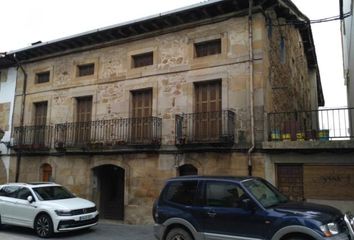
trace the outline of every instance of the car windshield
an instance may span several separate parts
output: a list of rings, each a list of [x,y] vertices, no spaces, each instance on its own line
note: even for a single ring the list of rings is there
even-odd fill
[[[267,208],[275,206],[281,203],[284,203],[288,201],[287,197],[285,196],[281,193],[275,188],[265,181],[263,181],[259,179],[251,179],[244,181],[243,184],[249,191],[263,206],[263,207]]]
[[[38,198],[38,199],[42,201],[53,200],[58,200],[62,199],[75,198],[75,196],[70,192],[68,190],[61,186],[46,186],[44,187],[39,187],[33,188],[33,190]]]

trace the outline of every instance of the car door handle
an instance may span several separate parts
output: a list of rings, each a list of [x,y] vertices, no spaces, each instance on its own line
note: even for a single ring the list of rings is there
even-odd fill
[[[213,218],[214,217],[216,216],[216,212],[212,211],[208,211],[210,212],[207,212],[208,216]]]

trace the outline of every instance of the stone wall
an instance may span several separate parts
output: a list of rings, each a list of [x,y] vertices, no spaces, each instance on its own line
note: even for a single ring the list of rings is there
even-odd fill
[[[159,194],[166,180],[170,178],[178,175],[178,167],[187,164],[191,164],[197,168],[200,175],[217,175],[244,176],[248,174],[247,165],[247,154],[241,153],[188,153],[179,158],[174,154],[127,154],[105,155],[96,155],[92,156],[88,155],[42,156],[23,156],[21,162],[21,167],[20,182],[33,182],[40,181],[41,171],[42,164],[50,164],[53,170],[52,180],[65,186],[77,195],[97,202],[98,200],[94,193],[93,178],[93,168],[109,164],[123,168],[125,173],[124,205],[125,213],[124,222],[132,224],[139,224],[152,223],[151,211],[153,203]],[[255,167],[254,174],[256,176],[264,177],[264,158],[263,154],[255,154],[253,158]],[[11,171],[14,172],[16,165],[16,157],[12,157]]]
[[[129,117],[131,105],[131,91],[139,89],[149,88],[153,89],[153,115],[163,118],[163,144],[174,144],[174,115],[180,113],[190,113],[194,111],[194,82],[222,79],[222,109],[229,109],[235,112],[237,118],[235,131],[245,142],[249,142],[249,79],[247,18],[244,17],[204,26],[119,45],[52,58],[24,65],[28,75],[27,85],[25,125],[32,125],[34,120],[34,102],[48,101],[48,110],[47,123],[52,125],[59,123],[75,121],[75,97],[93,95],[93,120]],[[259,140],[263,135],[263,93],[264,71],[262,61],[264,48],[263,44],[264,18],[260,15],[256,15],[254,21],[254,52],[257,59],[255,63],[255,86],[256,110],[259,122]],[[222,42],[222,50],[221,54],[198,58],[194,58],[194,42],[206,40],[220,38]],[[154,65],[138,68],[131,68],[131,55],[153,50],[154,56]],[[19,74],[16,101],[14,125],[19,126],[23,74]],[[95,74],[91,76],[76,77],[76,65],[85,63],[95,63]],[[50,70],[50,81],[47,83],[35,84],[36,73]]]
[[[277,19],[272,12],[266,12],[272,21],[268,23],[266,36],[267,36],[269,44],[267,49],[268,53],[269,76],[267,78],[267,90],[268,96],[266,108],[269,112],[288,112],[300,110],[311,110],[312,106],[312,100],[311,95],[316,94],[316,89],[311,86],[313,79],[309,74],[309,70],[306,57],[304,51],[305,51],[301,36],[298,29],[295,26],[287,24],[284,19]]]

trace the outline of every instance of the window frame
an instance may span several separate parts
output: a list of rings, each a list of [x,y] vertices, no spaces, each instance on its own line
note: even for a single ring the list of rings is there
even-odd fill
[[[200,184],[200,181],[191,179],[192,180],[176,181],[172,181],[167,184],[162,195],[163,197],[163,201],[169,202],[169,203],[178,205],[189,206],[197,206],[200,201],[198,196],[200,196],[200,192],[199,188]],[[192,203],[188,204],[185,201],[184,203],[173,201],[172,200],[167,198],[169,192],[172,186],[176,184],[186,183],[187,182],[195,182],[196,186],[195,192],[191,202]]]
[[[216,38],[214,39],[206,40],[204,41],[194,42],[193,46],[194,50],[194,58],[199,58],[222,54],[222,39],[220,38]],[[214,43],[217,43],[217,48],[215,47]]]
[[[140,53],[132,55],[131,56],[131,68],[140,68],[154,65],[154,51],[150,51],[146,52]],[[136,60],[141,61],[138,65]],[[148,63],[144,63],[147,61],[147,56],[149,61]],[[141,58],[143,59],[138,59]]]
[[[50,82],[51,75],[50,70],[46,70],[48,71],[44,71],[36,72],[35,75],[35,84],[42,84]],[[43,76],[48,76],[47,80],[45,81],[39,79]]]
[[[217,184],[232,185],[236,187],[237,187],[238,193],[238,199],[242,199],[241,198],[240,196],[245,195],[243,196],[248,196],[246,192],[241,186],[240,184],[234,182],[228,181],[219,181],[207,180],[209,181],[205,181],[203,188],[203,206],[207,207],[216,208],[229,208],[238,209],[243,208],[240,206],[240,202],[238,203],[239,205],[237,206],[217,206],[209,205],[208,202],[208,194],[207,189],[208,185],[213,184]],[[242,194],[240,194],[240,191],[242,191]]]
[[[78,64],[76,68],[76,77],[80,77],[79,78],[83,77],[94,76],[96,71],[95,66],[95,62],[90,62],[88,63]],[[90,67],[92,68],[86,69],[81,69],[83,68],[87,68]],[[88,73],[84,72],[87,71],[88,71]]]

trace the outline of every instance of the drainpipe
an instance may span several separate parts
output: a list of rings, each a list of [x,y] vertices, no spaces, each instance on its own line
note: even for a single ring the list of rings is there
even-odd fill
[[[255,123],[254,116],[254,92],[253,65],[253,41],[252,20],[252,16],[253,0],[249,0],[249,8],[248,21],[249,43],[249,66],[250,86],[249,99],[250,103],[250,107],[251,129],[251,146],[248,151],[248,176],[252,176],[253,165],[252,164],[252,153],[255,147],[255,136],[254,121]]]
[[[22,144],[23,136],[24,118],[25,106],[26,96],[27,78],[27,74],[25,70],[21,64],[16,57],[16,54],[14,54],[13,57],[16,62],[18,66],[18,68],[20,68],[24,75],[23,87],[22,94],[22,101],[20,117],[20,125],[21,129],[19,135],[19,142],[20,146]],[[17,155],[17,160],[15,176],[15,182],[17,182],[19,181],[20,169],[22,153],[21,151],[21,147],[20,147],[17,152],[16,157]]]

